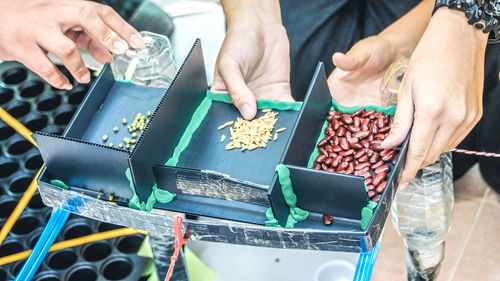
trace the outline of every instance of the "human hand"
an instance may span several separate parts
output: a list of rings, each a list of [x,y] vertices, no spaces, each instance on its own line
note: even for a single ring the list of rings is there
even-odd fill
[[[265,22],[257,16],[243,17],[228,24],[227,32],[216,62],[214,78],[211,90],[215,92],[229,92],[234,105],[235,105],[246,120],[253,119],[257,112],[256,99],[267,99],[279,101],[293,101],[290,88],[290,71],[289,44],[285,29],[280,22]]]
[[[346,53],[336,53],[332,56],[332,60],[336,68],[328,78],[328,85],[333,98],[339,103],[345,106],[374,105],[384,105],[379,89],[382,80],[389,66],[397,59],[398,55],[393,44],[387,38],[382,35],[378,35],[369,37],[358,42]]]
[[[129,43],[131,47],[140,47],[144,44],[139,33],[122,19],[111,7],[88,1],[60,0],[1,0],[0,5],[0,16],[3,20],[3,27],[0,31],[0,60],[18,60],[36,73],[54,87],[64,89],[70,89],[71,85],[68,80],[47,57],[46,53],[50,53],[58,57],[77,81],[81,83],[89,83],[90,75],[79,53],[79,48],[88,50],[93,57],[101,63],[109,62],[113,59],[109,51],[119,54],[127,51]]]
[[[428,27],[410,59],[408,68],[399,89],[397,107],[392,127],[388,136],[382,144],[383,148],[391,148],[401,144],[413,125],[405,166],[400,181],[400,187],[404,188],[415,176],[418,170],[434,162],[440,154],[457,146],[472,129],[479,120],[482,114],[482,96],[484,72],[484,56],[487,39],[487,35],[469,25],[463,12],[441,8],[433,16]]]

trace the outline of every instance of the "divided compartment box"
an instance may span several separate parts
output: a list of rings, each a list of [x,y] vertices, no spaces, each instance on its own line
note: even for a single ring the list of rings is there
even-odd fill
[[[318,65],[300,111],[280,111],[275,129],[286,127],[276,142],[270,141],[267,148],[243,152],[237,149],[225,151],[227,141],[221,144],[219,126],[240,116],[232,104],[213,101],[205,117],[192,133],[192,137],[180,155],[175,166],[166,165],[167,160],[172,156],[194,114],[206,96],[207,84],[200,43],[198,39],[168,90],[143,87],[114,81],[109,66],[104,69],[81,104],[62,137],[39,133],[35,137],[47,166],[38,180],[44,202],[103,220],[135,227],[142,224],[145,230],[167,233],[172,225],[165,226],[173,214],[182,213],[205,216],[199,221],[184,219],[184,226],[188,228],[191,238],[208,241],[286,248],[313,248],[321,250],[370,251],[380,235],[392,201],[405,155],[407,139],[404,144],[398,160],[388,177],[388,184],[366,230],[360,228],[361,211],[368,201],[362,177],[315,170],[306,167],[331,105],[331,99],[322,62]],[[307,220],[297,223],[295,229],[264,227],[267,209],[271,207],[280,224],[284,225],[289,211],[282,194],[275,167],[282,162],[290,171],[293,188],[298,197],[297,206],[311,212]],[[175,212],[158,214],[133,210],[126,207],[104,205],[105,201],[94,198],[96,193],[113,195],[118,203],[125,203],[133,194],[124,172],[129,168],[139,200],[146,203],[154,186],[177,194],[171,203],[155,203],[154,208]],[[108,147],[107,142],[119,143],[127,126],[122,126],[115,137],[112,127],[121,125],[121,118],[132,119],[138,111],[144,113],[149,110],[154,112],[136,146],[131,152]],[[87,204],[109,212],[134,213],[125,220],[116,214],[92,214],[85,210]],[[70,186],[72,190],[63,190],[50,184],[50,179],[60,179]],[[334,214],[334,224],[327,226],[321,224],[322,213]],[[73,197],[79,206],[65,207]],[[106,133],[110,139],[103,145],[102,137]],[[148,95],[146,100],[137,99]],[[226,140],[230,136],[226,129]],[[76,200],[75,196],[85,200]]]

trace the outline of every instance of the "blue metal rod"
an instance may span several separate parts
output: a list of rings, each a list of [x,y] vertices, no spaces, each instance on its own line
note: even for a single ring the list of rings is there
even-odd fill
[[[35,273],[51,247],[65,223],[68,218],[70,213],[61,209],[57,209],[52,215],[50,219],[36,244],[31,254],[23,266],[16,278],[15,281],[28,281],[32,279]]]

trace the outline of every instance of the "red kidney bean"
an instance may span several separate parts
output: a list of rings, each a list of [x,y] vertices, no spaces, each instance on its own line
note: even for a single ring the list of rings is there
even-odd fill
[[[364,162],[365,163],[361,163],[355,166],[355,170],[361,170],[367,167],[370,167],[370,163]]]
[[[368,124],[364,125],[366,124],[362,124],[361,126],[361,130],[366,131],[366,130],[370,130],[370,128]]]
[[[383,150],[382,146],[381,148],[381,142],[383,141],[379,140],[374,140],[371,142],[370,149],[371,149],[378,152],[379,151]]]
[[[384,190],[387,184],[387,181],[384,181],[380,183],[376,188],[376,192],[378,193],[382,193]]]
[[[376,152],[372,151],[374,150],[368,149],[366,151],[367,156],[370,157]]]
[[[386,165],[383,165],[379,167],[374,170],[375,174],[378,174],[382,172],[386,172],[386,173],[390,170],[390,166]]]
[[[342,122],[339,118],[339,122],[338,120],[340,126],[344,126],[343,120]]]
[[[333,116],[334,116],[335,120],[336,119],[340,118],[341,114],[339,111],[331,110],[329,112],[328,110],[328,115]]]
[[[373,164],[377,162],[379,159],[379,153],[375,152],[374,152],[372,156],[370,157],[369,162]]]
[[[378,194],[374,196],[371,200],[375,202],[378,202],[380,200],[381,196],[382,195]]]
[[[368,191],[372,191],[375,190],[375,186],[371,185],[372,184],[367,184],[366,187]]]
[[[369,191],[368,192],[368,197],[371,199],[377,195],[375,191],[373,190]]]
[[[363,147],[368,148],[370,147],[370,142],[367,140],[361,140],[360,142]]]
[[[327,121],[331,121],[335,118],[331,115],[328,115],[326,118]]]
[[[341,137],[344,136],[346,131],[344,127],[339,127],[337,131],[337,136]]]
[[[364,113],[365,109],[363,108],[361,108],[357,110],[351,115],[354,117],[360,116],[360,115]]]
[[[335,171],[338,172],[344,171],[347,167],[348,166],[348,162],[344,162],[344,161],[340,163],[337,167]],[[345,164],[345,168],[344,166]]]
[[[352,138],[352,133],[350,131],[346,131],[345,136],[347,138]]]
[[[337,153],[333,152],[329,152],[328,157],[333,158],[335,158],[339,155]]]
[[[333,217],[331,215],[327,215],[325,213],[322,217],[322,220],[325,225],[331,225],[333,222]]]
[[[323,148],[328,152],[332,152],[333,150],[333,146],[329,144],[326,144]]]
[[[354,171],[353,163],[351,162],[350,162],[346,170],[345,169],[345,173],[350,174],[352,174]]]
[[[333,136],[335,133],[334,129],[330,127],[326,127],[325,129],[325,133],[328,135]]]
[[[386,133],[390,131],[390,126],[386,126],[384,127],[379,129],[378,132],[381,133]]]
[[[363,175],[362,176],[364,177],[365,181],[370,178],[372,178],[372,175],[369,171],[367,172]]]
[[[322,155],[318,155],[315,161],[315,162],[319,163],[323,163],[323,162],[327,157],[326,155],[320,154]]]
[[[338,130],[340,126],[339,121],[336,119],[335,119],[331,121],[332,127],[334,130]]]
[[[355,133],[360,131],[360,127],[355,125],[348,125],[347,128],[350,132]]]
[[[353,123],[355,127],[359,127],[361,123],[360,120],[361,119],[357,116],[355,116],[353,120]]]
[[[356,170],[363,174],[367,172],[370,172],[370,167],[366,167],[360,170]]]
[[[365,118],[369,116],[375,112],[376,111],[372,109],[372,110],[367,111],[360,116],[364,118]]]
[[[382,156],[382,160],[387,162],[392,160],[394,156],[395,152],[396,151],[391,150],[393,151],[389,151],[386,155]]]
[[[358,158],[358,161],[361,163],[368,162],[369,158],[367,155],[363,155],[362,157]]]
[[[395,153],[395,154],[391,162],[395,165],[397,161],[399,154],[400,153]]]
[[[338,146],[339,144],[339,140],[341,139],[337,136],[333,136],[332,139],[331,145],[332,144],[334,146]]]
[[[387,173],[386,172],[382,172],[378,174],[377,173],[373,180],[373,185],[377,186],[387,177]]]
[[[352,145],[351,146],[351,147],[357,150],[363,149],[363,146],[361,144],[357,143],[356,143]]]
[[[346,156],[346,158],[345,156],[343,160],[349,162],[350,162],[354,160],[353,156]]]
[[[345,124],[351,124],[353,123],[353,119],[351,115],[350,114],[344,113],[343,115],[342,113],[341,119],[344,123]]]
[[[350,145],[352,145],[359,142],[359,139],[355,138],[348,138],[347,141],[349,144]]]
[[[323,147],[319,147],[321,148],[318,148],[319,152],[323,155],[328,155],[328,153]]]
[[[339,155],[337,157],[336,156],[332,162],[332,166],[331,164],[332,167],[336,167],[342,162],[343,158],[343,156]]]
[[[353,137],[360,139],[363,139],[369,136],[370,135],[370,131],[360,131],[355,133],[354,132]]]
[[[338,145],[333,147],[333,152],[334,152],[338,153],[342,151],[342,148]]]
[[[319,169],[317,170],[321,169],[321,164],[317,163],[314,163],[313,165],[313,169]]]
[[[354,154],[354,158],[357,159],[363,156],[364,154],[365,156],[366,150],[364,149],[362,149],[360,150]]]
[[[328,168],[325,164],[321,164],[321,167],[323,170],[327,170]]]
[[[379,128],[383,128],[385,125],[385,119],[383,115],[381,115],[377,118],[376,123]]]
[[[386,137],[386,135],[385,134],[378,134],[373,137],[376,139],[384,140]]]
[[[383,156],[387,154],[390,150],[388,149],[383,149],[383,150],[379,152],[380,156]]]
[[[369,140],[367,141],[371,141],[370,142],[374,140],[372,139],[374,139],[372,134],[370,134],[367,139]]]
[[[355,151],[353,150],[355,149],[350,149],[346,151],[343,151],[339,152],[339,155],[346,156],[353,155]]]
[[[332,164],[333,158],[328,158],[330,157],[326,158],[326,160],[324,160],[324,164],[330,166]]]
[[[341,137],[343,138],[340,138],[340,145],[343,150],[348,150],[350,147],[348,142],[346,138],[345,137]]]
[[[335,169],[333,168],[327,168],[326,171],[331,172],[335,172]]]
[[[366,185],[370,185],[372,182],[372,178],[368,178],[370,179],[366,179],[365,182]]]
[[[375,170],[377,168],[385,164],[386,163],[382,160],[380,160],[374,164],[371,165],[371,169]]]
[[[321,147],[325,145],[325,143],[326,145],[329,139],[326,137],[322,139],[317,145],[319,147]]]
[[[380,112],[375,112],[369,116],[369,119],[372,120],[379,118],[380,114],[381,115],[383,114]]]

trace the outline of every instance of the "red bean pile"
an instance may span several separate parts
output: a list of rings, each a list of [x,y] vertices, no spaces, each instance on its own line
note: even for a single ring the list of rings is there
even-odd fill
[[[370,200],[378,202],[382,194],[387,183],[387,178],[390,171],[390,166],[386,164],[389,162],[395,163],[399,154],[398,149],[382,149],[381,144],[389,132],[393,117],[384,115],[380,112],[373,110],[365,111],[365,109],[360,109],[351,114],[338,112],[333,110],[329,111],[327,117],[328,125],[325,130],[325,137],[317,144],[320,154],[315,160],[313,168],[333,172],[351,174],[364,177]]]

